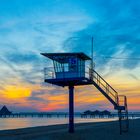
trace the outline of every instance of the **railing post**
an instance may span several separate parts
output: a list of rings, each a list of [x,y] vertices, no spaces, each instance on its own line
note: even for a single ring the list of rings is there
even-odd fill
[[[119,98],[117,92],[115,95],[115,100],[118,106],[119,106]]]
[[[106,93],[109,94],[109,87],[107,83],[106,84]]]
[[[100,82],[100,77],[101,76],[97,75],[97,82],[98,86]]]
[[[98,86],[100,83],[100,78],[98,74]]]

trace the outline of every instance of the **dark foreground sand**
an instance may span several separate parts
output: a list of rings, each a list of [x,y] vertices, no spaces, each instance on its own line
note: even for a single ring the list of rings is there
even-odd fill
[[[140,140],[140,119],[136,119],[138,120],[130,120],[130,128],[129,132],[125,133],[124,132],[121,136],[119,133],[119,127],[118,122],[114,121],[115,122],[110,122],[92,123],[88,123],[76,124],[75,127],[75,133],[73,134],[69,134],[67,131],[68,127],[69,126],[65,125],[45,126],[41,127],[28,128],[13,130],[0,131],[0,140]]]

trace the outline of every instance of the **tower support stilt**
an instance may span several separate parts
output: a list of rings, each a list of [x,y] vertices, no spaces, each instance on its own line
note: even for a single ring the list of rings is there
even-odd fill
[[[74,86],[71,86],[70,84],[69,89],[69,133],[73,133],[74,131]]]

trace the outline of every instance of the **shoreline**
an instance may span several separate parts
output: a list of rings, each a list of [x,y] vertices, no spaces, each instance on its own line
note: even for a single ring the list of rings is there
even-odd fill
[[[0,140],[9,140],[7,139],[14,140],[24,140],[22,139],[31,140],[60,140],[70,140],[68,139],[77,140],[88,140],[93,139],[98,140],[102,139],[106,140],[107,138],[110,140],[130,140],[134,139],[135,140],[139,140],[140,136],[139,129],[140,131],[140,119],[136,119],[134,120],[130,120],[130,129],[128,133],[123,133],[121,136],[119,133],[119,125],[118,121],[102,122],[76,123],[75,126],[75,133],[73,134],[69,134],[68,131],[68,125],[66,124],[59,125],[41,126],[24,128],[8,130],[0,130]]]

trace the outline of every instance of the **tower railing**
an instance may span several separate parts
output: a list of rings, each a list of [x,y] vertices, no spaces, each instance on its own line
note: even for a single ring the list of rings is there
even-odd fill
[[[93,81],[101,88],[103,88],[101,89],[105,91],[104,92],[117,104],[115,105],[122,106],[127,106],[125,105],[126,101],[126,96],[120,95],[118,97],[118,94],[116,90],[100,76],[95,70],[91,70],[90,68],[86,68],[86,70],[80,71],[76,70],[78,71],[74,71],[77,72],[79,77],[81,76],[85,76],[84,77],[89,79]],[[50,67],[44,68],[44,78],[47,79],[54,79],[56,78],[56,74],[58,73],[62,73],[62,78],[65,78],[67,72],[71,72],[67,70],[70,68],[67,66],[65,66],[65,68],[64,66],[62,70],[61,68],[61,71],[54,70],[57,69],[57,67],[54,69],[54,67]]]
[[[52,67],[47,67],[45,68],[44,69],[44,79],[55,79],[55,75],[54,68]]]
[[[117,104],[118,104],[118,95],[117,91],[113,88],[112,87],[112,86],[105,81],[95,70],[91,70],[89,67],[89,78],[95,82],[99,87],[101,87],[108,96],[111,97],[112,100]]]
[[[78,65],[78,67],[71,67],[67,66],[57,67],[48,67],[44,68],[44,79],[54,79],[58,78],[57,75],[58,75],[62,76],[60,77],[64,79],[65,78],[68,76],[70,77],[68,78],[72,78],[69,76],[75,76],[73,75],[80,77],[87,77],[85,69],[81,69],[81,68],[86,65]],[[72,75],[68,75],[69,74],[70,74]]]
[[[127,99],[125,95],[119,95],[118,98],[118,104],[119,106],[123,106],[127,107]]]

